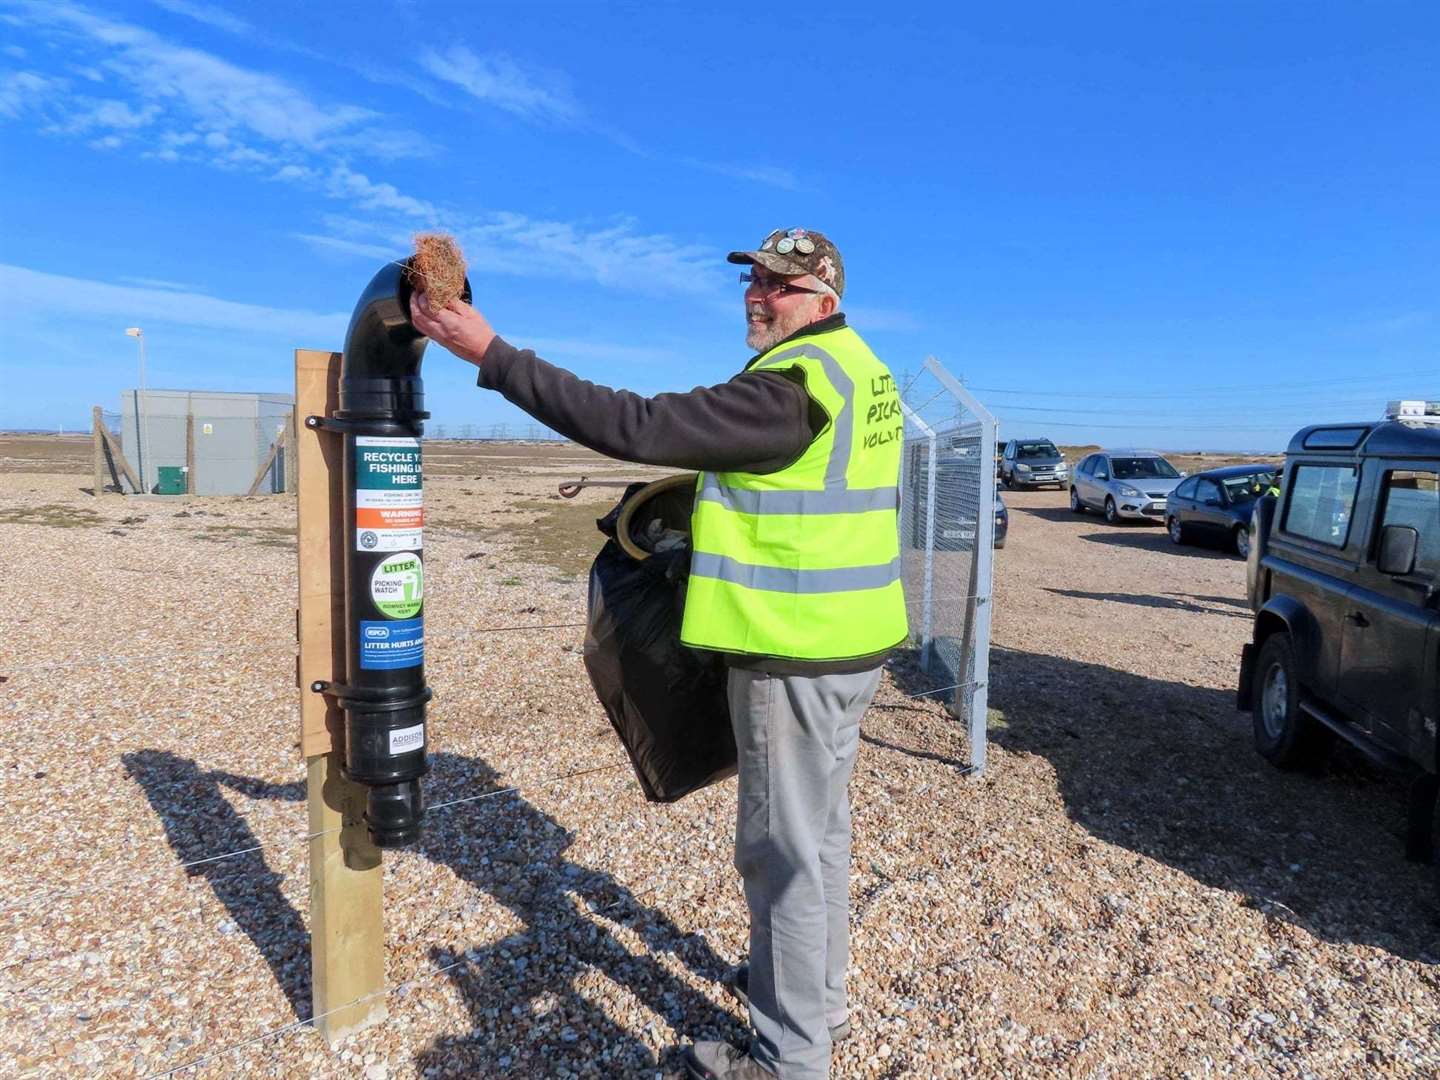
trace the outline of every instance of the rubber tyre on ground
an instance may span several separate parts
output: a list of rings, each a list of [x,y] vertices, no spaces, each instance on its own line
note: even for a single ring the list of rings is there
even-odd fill
[[[1248,559],[1250,548],[1249,532],[1248,527],[1242,525],[1236,527],[1232,535],[1232,542],[1235,552],[1243,559]]]
[[[1085,512],[1085,508],[1078,495],[1078,490],[1073,487],[1070,490],[1070,508],[1073,514],[1082,514]]]
[[[1179,545],[1183,545],[1187,543],[1187,537],[1183,524],[1177,517],[1171,516],[1166,521],[1167,532],[1172,543]]]
[[[1119,525],[1122,521],[1119,515],[1113,497],[1107,496],[1104,505],[1104,512],[1105,520],[1112,525]]]
[[[1275,633],[1264,641],[1256,663],[1254,677],[1253,731],[1257,752],[1273,765],[1285,769],[1294,769],[1312,765],[1325,755],[1333,739],[1329,730],[1299,708],[1300,684],[1292,639],[1288,633]]]

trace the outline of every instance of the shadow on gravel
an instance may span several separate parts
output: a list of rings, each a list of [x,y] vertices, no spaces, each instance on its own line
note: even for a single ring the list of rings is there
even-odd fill
[[[1081,515],[1077,515],[1066,506],[1044,507],[1038,507],[1019,505],[1006,504],[1011,514],[1026,514],[1054,522],[1075,521],[1079,522],[1085,520]]]
[[[434,753],[427,796],[433,804],[495,791],[495,795],[430,813],[416,854],[446,868],[475,889],[489,894],[524,926],[505,938],[456,953],[437,946],[430,953],[434,967],[402,975],[402,981],[444,968],[467,1006],[473,1031],[440,1039],[416,1055],[416,1068],[422,1075],[493,1076],[593,1075],[683,1074],[678,1048],[658,1059],[641,1036],[585,999],[582,983],[600,977],[617,983],[688,1038],[718,1038],[744,1042],[745,1025],[670,974],[657,958],[669,953],[702,978],[718,981],[730,968],[701,935],[688,935],[612,877],[564,859],[574,835],[512,791],[504,793],[499,774],[482,759]],[[304,801],[305,783],[281,785],[201,768],[194,761],[159,750],[124,754],[125,768],[144,790],[181,862],[260,845],[243,818],[223,797],[222,785],[253,799]],[[281,893],[282,877],[269,869],[260,851],[187,869],[207,880],[238,930],[246,934],[265,958],[299,1018],[311,1015],[309,936],[304,921]],[[478,895],[459,910],[440,910],[412,932],[414,937],[440,936],[482,908]],[[620,927],[641,938],[645,951],[633,952],[615,936]],[[425,993],[424,982],[398,993]]]
[[[574,835],[513,792],[429,816],[418,853],[447,867],[473,886],[488,893],[526,925],[503,940],[465,951],[465,962],[447,973],[465,1000],[474,1029],[466,1035],[442,1038],[415,1057],[421,1075],[517,1076],[683,1074],[678,1049],[657,1059],[640,1035],[584,999],[581,982],[599,975],[620,985],[687,1039],[709,1037],[744,1042],[744,1025],[668,973],[656,956],[669,953],[702,978],[719,980],[730,967],[701,935],[684,935],[667,916],[610,876],[563,859]],[[459,798],[499,786],[499,776],[482,760],[437,753],[431,758],[435,776],[453,784]],[[643,942],[646,952],[631,952],[609,927],[626,928]],[[437,969],[461,958],[439,947],[430,953]],[[433,797],[442,802],[447,794],[437,789]]]
[[[1244,603],[1230,600],[1226,598],[1198,597],[1190,598],[1180,594],[1161,596],[1145,594],[1105,593],[1045,587],[1045,591],[1070,598],[1091,600],[1200,614],[1209,614],[1248,619],[1252,617],[1248,607]],[[1209,607],[1195,601],[1212,601],[1227,605],[1238,605],[1245,610]]]
[[[220,785],[225,782],[253,798],[304,799],[304,784],[279,785],[202,770],[194,761],[165,751],[145,750],[122,755],[123,766],[141,788],[164,827],[167,839],[181,863],[197,862],[222,853],[257,848],[238,857],[186,867],[188,876],[204,878],[229,914],[231,922],[218,928],[220,933],[244,932],[270,967],[276,981],[297,1015],[307,1016],[310,1010],[311,978],[308,931],[301,916],[281,893],[282,876],[269,868],[259,842],[243,818],[223,796]]]
[[[1175,545],[1164,530],[1147,527],[1116,526],[1114,532],[1089,533],[1080,535],[1079,540],[1115,547],[1121,547],[1187,557],[1230,561],[1239,563],[1238,557],[1217,547],[1206,547],[1188,544]]]
[[[1149,678],[1067,658],[996,648],[991,651],[990,706],[1002,710],[1007,724],[990,737],[1011,752],[1042,755],[1053,766],[1068,815],[1099,839],[1171,865],[1208,886],[1243,894],[1243,903],[1325,940],[1374,946],[1406,959],[1437,962],[1436,909],[1430,869],[1404,860],[1405,788],[1400,777],[1377,772],[1343,746],[1316,773],[1286,773],[1269,766],[1253,749],[1249,715],[1235,711],[1232,692]]]

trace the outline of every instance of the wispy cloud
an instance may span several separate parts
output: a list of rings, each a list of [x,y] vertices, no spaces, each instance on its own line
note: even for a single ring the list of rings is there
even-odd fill
[[[15,20],[52,45],[64,45],[74,62],[99,77],[59,79],[32,71],[0,78],[0,116],[31,116],[51,135],[82,138],[96,150],[115,151],[128,147],[155,161],[201,163],[217,169],[244,171],[321,195],[372,221],[368,229],[300,228],[293,233],[301,243],[336,254],[372,258],[382,249],[404,252],[416,228],[444,228],[458,235],[474,266],[493,272],[621,286],[639,276],[654,287],[677,293],[712,294],[720,284],[716,252],[640,226],[629,218],[579,224],[507,211],[459,211],[408,193],[352,159],[419,152],[420,135],[387,129],[373,110],[313,97],[287,80],[163,38],[148,29],[112,20],[73,3],[8,0]],[[461,45],[425,56],[426,71],[495,106],[534,120],[582,124],[582,111],[560,76],[522,69],[503,55],[483,57]]]
[[[921,329],[921,324],[918,318],[911,313],[897,309],[877,308],[864,306],[854,307],[846,305],[844,309],[848,319],[861,331],[915,332]]]
[[[317,250],[368,259],[381,260],[398,258],[405,250],[404,245],[391,245],[376,243],[367,243],[334,236],[310,233],[293,233],[292,237]]]
[[[157,278],[130,276],[125,276],[118,279],[124,283],[148,289],[158,289],[173,292],[188,292],[201,293],[205,291],[189,284]]]
[[[47,273],[9,264],[0,264],[0,291],[28,312],[50,317],[84,317],[113,318],[119,326],[148,321],[178,326],[202,328],[249,336],[277,336],[300,342],[340,341],[348,324],[349,313],[319,313],[229,301],[196,292],[184,292],[166,288],[138,287]]]
[[[49,121],[47,129],[60,134],[108,128],[108,133],[122,140],[134,129],[137,115],[171,136],[170,159],[183,156],[173,140],[190,133],[201,137],[190,154],[231,167],[251,161],[257,165],[301,153],[329,153],[374,145],[390,156],[415,156],[428,152],[428,143],[419,133],[390,130],[380,115],[367,108],[315,98],[287,79],[238,65],[206,51],[175,43],[147,29],[101,16],[79,5],[18,0],[7,20],[27,27],[70,51],[77,63],[88,63],[91,80],[100,79],[111,93],[103,98],[76,92],[36,101],[32,94],[24,102]],[[211,136],[224,137],[222,145],[202,141]]]
[[[684,158],[681,163],[689,167],[749,182],[759,183],[787,190],[796,190],[799,185],[796,176],[788,169],[752,164],[711,162],[693,158]]]
[[[459,87],[476,99],[527,119],[572,123],[580,120],[581,110],[571,92],[567,79],[558,73],[531,68],[527,70],[505,54],[479,55],[463,45],[454,45],[442,53],[430,49],[420,55],[420,63],[423,69],[436,78]]]
[[[1382,334],[1390,335],[1403,333],[1424,327],[1431,323],[1434,318],[1433,313],[1428,311],[1414,311],[1376,320],[1372,325],[1375,330]]]
[[[150,0],[154,5],[164,10],[187,17],[199,22],[236,35],[248,35],[253,29],[250,23],[215,5],[184,0]]]

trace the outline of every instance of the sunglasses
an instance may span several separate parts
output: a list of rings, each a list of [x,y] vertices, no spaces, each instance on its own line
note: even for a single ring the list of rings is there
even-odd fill
[[[830,290],[809,288],[750,272],[742,272],[739,276],[740,283],[748,288],[752,283],[761,289],[763,298],[769,299],[779,295],[798,294],[822,294]]]

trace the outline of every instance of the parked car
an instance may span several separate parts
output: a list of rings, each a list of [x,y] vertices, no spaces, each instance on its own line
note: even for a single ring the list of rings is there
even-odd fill
[[[1103,450],[1085,457],[1074,469],[1070,487],[1070,504],[1072,512],[1081,513],[1090,508],[1103,512],[1106,520],[1113,524],[1126,520],[1163,521],[1166,511],[1166,499],[1186,475],[1177,470],[1158,452],[1147,450]]]
[[[1433,855],[1440,673],[1434,657],[1440,636],[1440,429],[1433,425],[1386,421],[1305,428],[1293,438],[1286,453],[1279,498],[1260,498],[1252,518],[1247,583],[1254,618],[1252,639],[1242,652],[1237,704],[1253,714],[1253,737],[1258,753],[1277,767],[1293,768],[1317,759],[1336,736],[1345,739],[1377,761],[1403,770],[1412,776],[1408,852],[1413,859],[1428,860]]]
[[[1000,492],[996,490],[995,497],[995,510],[994,541],[993,546],[998,549],[1004,548],[1008,532],[1008,509]]]
[[[1006,445],[1001,458],[999,478],[1008,487],[1035,487],[1052,484],[1063,490],[1069,480],[1068,465],[1056,446],[1049,439],[1012,439]]]
[[[1202,538],[1230,543],[1242,558],[1249,554],[1249,523],[1257,499],[1266,493],[1274,479],[1276,467],[1260,464],[1251,464],[1219,468],[1196,474],[1185,479],[1172,491],[1166,502],[1165,520],[1170,539],[1178,545]]]

